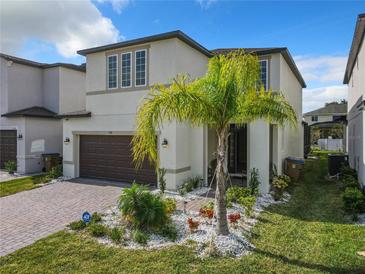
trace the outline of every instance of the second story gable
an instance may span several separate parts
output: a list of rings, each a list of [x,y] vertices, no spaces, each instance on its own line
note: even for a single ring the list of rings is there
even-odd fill
[[[326,122],[344,121],[346,120],[347,110],[347,102],[332,102],[330,103],[326,103],[324,107],[305,113],[303,116],[308,125],[311,125],[319,123]]]

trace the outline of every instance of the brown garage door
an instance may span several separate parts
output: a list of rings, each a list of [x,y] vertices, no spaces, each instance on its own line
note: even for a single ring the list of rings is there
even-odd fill
[[[10,160],[12,161],[16,161],[17,149],[17,131],[15,130],[0,130],[0,168],[4,168],[4,166],[5,162]]]
[[[131,146],[131,142],[132,136],[114,136],[92,135],[84,135],[80,137],[80,177],[85,177],[106,179],[115,180],[123,182],[132,182],[154,184],[158,183],[154,167],[146,160],[140,169],[136,169],[132,159]]]

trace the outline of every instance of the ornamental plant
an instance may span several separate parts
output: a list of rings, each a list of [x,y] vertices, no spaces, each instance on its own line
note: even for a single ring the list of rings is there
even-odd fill
[[[199,213],[200,216],[205,217],[211,219],[214,217],[214,211],[213,209],[205,208],[200,208]]]
[[[284,191],[288,186],[287,180],[286,182],[283,178],[282,178],[278,176],[273,178],[272,185],[274,192],[274,198],[276,201],[282,199]]]
[[[156,131],[163,123],[175,121],[180,122],[187,122],[194,126],[207,126],[216,132],[217,144],[216,153],[217,157],[216,174],[216,192],[215,199],[217,224],[216,229],[217,235],[228,235],[229,231],[227,219],[226,198],[226,189],[228,174],[226,165],[229,129],[232,123],[240,125],[253,122],[259,119],[264,119],[269,123],[275,123],[280,126],[286,123],[296,127],[298,121],[294,110],[280,91],[273,92],[266,90],[260,80],[260,69],[258,57],[254,55],[245,54],[243,50],[236,50],[227,55],[218,55],[209,59],[207,73],[199,79],[192,79],[187,75],[178,75],[169,85],[161,84],[154,85],[138,110],[136,125],[136,133],[133,138],[133,156],[137,167],[141,167],[143,160],[147,158],[158,166],[159,162],[158,157]]]
[[[196,231],[200,224],[200,222],[199,221],[195,221],[191,218],[188,218],[187,222],[188,224],[188,226],[191,232],[192,232]]]
[[[348,213],[353,214],[357,214],[364,210],[365,202],[365,198],[363,194],[359,189],[353,187],[349,187],[347,188],[346,188],[342,196],[343,204],[344,204],[344,208]]]
[[[15,170],[16,172],[17,165],[15,161],[13,161],[9,160],[5,162],[4,165],[6,171],[10,174],[14,174]]]
[[[237,223],[238,221],[241,217],[240,213],[236,212],[238,213],[233,213],[228,215],[228,219],[230,223]]]

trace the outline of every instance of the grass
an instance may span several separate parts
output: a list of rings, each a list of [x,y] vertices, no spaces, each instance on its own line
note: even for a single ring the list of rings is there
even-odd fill
[[[254,229],[251,241],[257,248],[249,255],[239,259],[225,258],[211,258],[203,260],[196,257],[192,246],[178,246],[157,250],[129,250],[110,247],[98,244],[95,240],[83,234],[70,233],[63,231],[52,235],[14,253],[0,258],[0,273],[85,273],[185,273],[189,272],[198,273],[365,273],[365,258],[358,256],[356,251],[365,250],[365,228],[349,224],[341,208],[341,190],[335,183],[324,180],[326,172],[326,158],[322,155],[319,160],[307,160],[305,170],[305,176],[291,189],[292,197],[289,203],[270,207],[260,215],[259,222]]]
[[[31,176],[12,180],[0,183],[0,197],[2,197],[10,195],[19,192],[36,188],[40,186],[40,184],[50,181],[50,178],[45,175],[38,175],[34,176]]]

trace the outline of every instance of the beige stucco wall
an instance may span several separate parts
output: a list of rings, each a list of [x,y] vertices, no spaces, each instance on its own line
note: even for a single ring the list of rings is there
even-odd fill
[[[42,105],[46,108],[56,113],[59,113],[60,107],[59,97],[60,77],[60,67],[51,67],[53,68],[48,68],[43,70],[43,80],[42,91],[43,103]]]
[[[315,123],[324,122],[328,122],[333,121],[333,116],[331,115],[319,115],[318,117],[318,121],[312,121],[312,116],[311,116],[307,115],[309,116],[304,116],[304,121],[308,123],[308,125],[311,125]],[[344,115],[343,113],[342,115]]]
[[[351,167],[357,169],[359,180],[365,187],[365,147],[364,143],[365,137],[365,112],[364,108],[358,107],[365,99],[365,38],[363,38],[362,44],[358,54],[356,62],[353,69],[351,77],[348,84],[348,124],[347,131],[348,137],[347,150],[349,154],[349,159]]]

